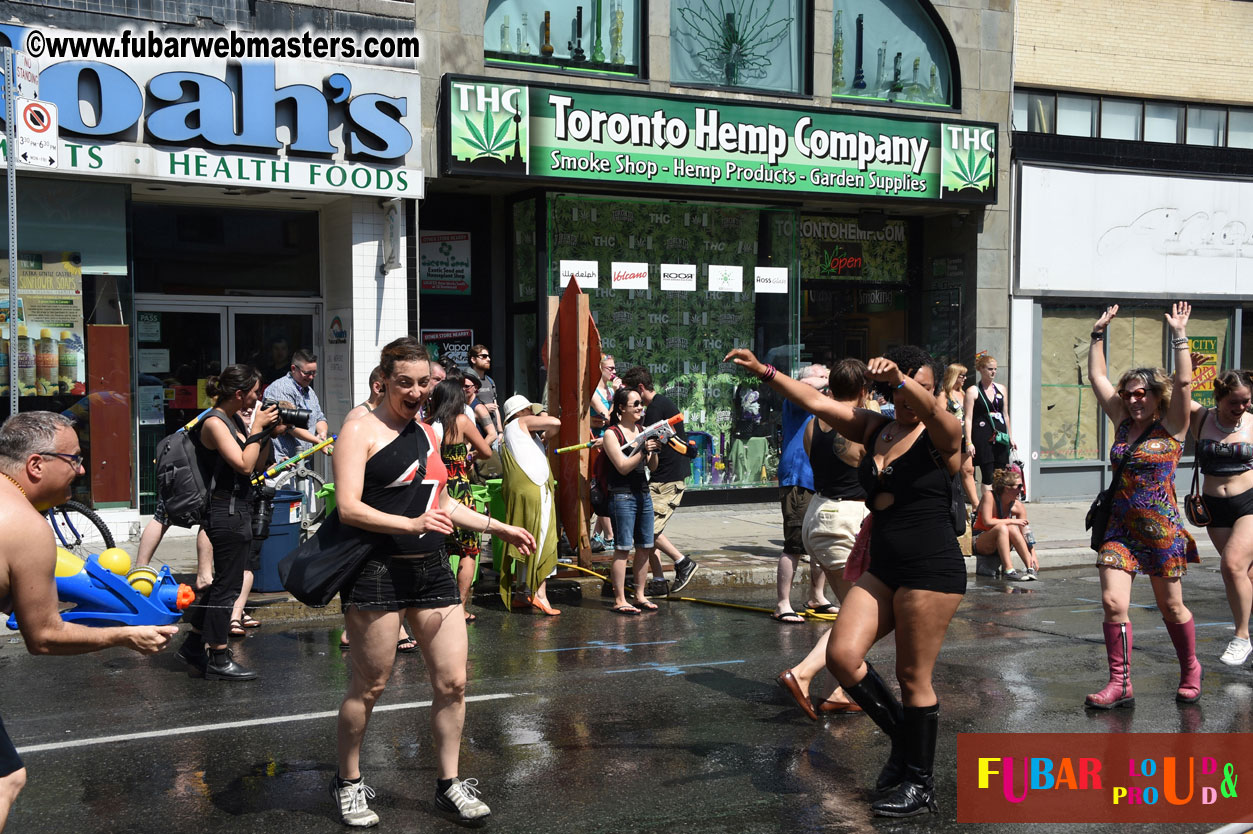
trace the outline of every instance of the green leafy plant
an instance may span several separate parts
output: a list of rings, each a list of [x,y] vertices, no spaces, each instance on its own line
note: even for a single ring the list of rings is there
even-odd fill
[[[465,125],[470,135],[463,140],[477,151],[475,158],[490,156],[504,158],[504,152],[509,144],[507,136],[511,121],[507,119],[502,121],[499,127],[495,126],[491,111],[485,111],[481,130],[467,115],[465,119]]]

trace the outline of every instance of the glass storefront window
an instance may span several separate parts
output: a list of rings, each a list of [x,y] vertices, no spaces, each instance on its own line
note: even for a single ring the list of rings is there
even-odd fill
[[[1183,107],[1178,105],[1146,103],[1145,108],[1144,136],[1145,141],[1153,142],[1172,143],[1182,142],[1183,136]]]
[[[1140,141],[1143,106],[1142,102],[1110,99],[1104,99],[1101,104],[1101,119],[1100,134],[1101,138]]]
[[[804,50],[809,22],[807,4],[801,0],[766,0],[747,4],[733,0],[671,0],[671,83],[692,84],[801,94],[806,87]]]
[[[144,243],[134,254],[136,292],[199,295],[316,296],[320,294],[318,213],[314,211],[285,211],[205,207],[135,202],[132,209],[133,239]]]
[[[1233,110],[1229,111],[1228,136],[1228,147],[1253,149],[1253,111],[1247,110]]]
[[[641,44],[644,31],[640,0],[547,0],[543,4],[532,0],[489,0],[484,23],[484,57],[490,64],[528,65],[538,68],[637,76],[641,74]]]
[[[952,83],[950,57],[945,41],[932,18],[918,2],[854,2],[836,0],[834,7],[833,61],[831,89],[832,98],[876,99],[887,102],[904,102],[952,106]]]
[[[1092,137],[1096,135],[1098,99],[1084,96],[1057,95],[1057,133],[1061,135]]]
[[[1220,147],[1225,144],[1226,124],[1226,110],[1222,108],[1216,108],[1189,106],[1187,116],[1186,142],[1190,144]]]
[[[720,487],[775,484],[778,461],[782,403],[768,388],[721,359],[732,347],[747,346],[783,372],[791,372],[797,362],[795,293],[757,291],[757,267],[785,268],[787,288],[795,288],[795,236],[788,211],[726,205],[678,204],[662,201],[634,201],[555,195],[549,201],[550,263],[548,293],[557,296],[563,260],[594,261],[599,275],[597,288],[587,288],[603,351],[614,356],[620,371],[637,364],[649,367],[658,390],[671,397],[685,415],[685,426],[701,452],[693,464],[694,487]],[[634,273],[646,275],[639,289],[613,286]]]
[[[1041,332],[1039,457],[1042,462],[1100,459],[1103,455],[1099,426],[1099,406],[1090,388],[1087,366],[1092,325],[1103,309],[1095,307],[1047,307],[1042,310]]]

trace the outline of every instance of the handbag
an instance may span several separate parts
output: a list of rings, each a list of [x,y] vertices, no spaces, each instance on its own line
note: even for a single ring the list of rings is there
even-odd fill
[[[1213,520],[1200,489],[1198,460],[1199,456],[1194,454],[1193,477],[1189,493],[1185,498],[1184,506],[1185,514],[1189,523],[1199,527],[1207,527]],[[1197,431],[1198,443],[1205,420],[1209,413],[1208,408],[1203,415]]]
[[[868,513],[865,517],[851,549],[843,571],[843,577],[846,581],[854,582],[869,568],[869,546],[872,529],[873,515]]]
[[[337,507],[314,535],[282,558],[276,567],[283,587],[299,601],[311,607],[324,607],[358,574],[384,536],[342,523]],[[422,462],[406,489],[411,491],[422,487],[425,479],[427,458],[430,451],[428,435],[422,430],[418,458]]]
[[[949,477],[950,485],[950,502],[949,510],[950,520],[956,536],[960,537],[965,534],[967,517],[965,499],[960,480],[960,474],[949,475],[948,471],[938,450],[932,445],[929,436],[926,439],[932,459],[940,471]]]
[[[311,537],[281,559],[276,567],[283,587],[299,601],[311,607],[325,607],[345,585],[356,576],[375,549],[377,540],[366,532],[341,523],[337,508]]]
[[[991,442],[996,445],[1012,446],[1012,441],[1007,431],[995,431]],[[978,390],[989,416],[989,420],[995,425],[998,419],[997,413],[993,411],[989,402],[981,387]],[[999,419],[1003,422],[1003,417]]]
[[[1156,421],[1143,431],[1128,449],[1126,454],[1115,468],[1110,485],[1096,496],[1085,517],[1085,529],[1091,530],[1090,548],[1099,553],[1112,513],[1114,492],[1125,467],[1138,447],[1158,423]]]

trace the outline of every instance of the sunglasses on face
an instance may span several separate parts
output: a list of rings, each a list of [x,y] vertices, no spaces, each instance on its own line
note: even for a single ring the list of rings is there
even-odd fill
[[[1124,401],[1137,401],[1144,400],[1151,392],[1146,389],[1138,389],[1134,391],[1127,391],[1123,390],[1118,392],[1118,394]]]
[[[490,358],[490,354],[488,353],[481,353],[479,354],[475,354],[476,358]]]

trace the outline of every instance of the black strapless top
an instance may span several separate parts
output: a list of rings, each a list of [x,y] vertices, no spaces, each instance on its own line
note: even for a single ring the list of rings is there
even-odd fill
[[[1215,476],[1234,476],[1253,469],[1253,443],[1226,443],[1209,439],[1203,439],[1197,442],[1196,451],[1198,464],[1203,474]]]

